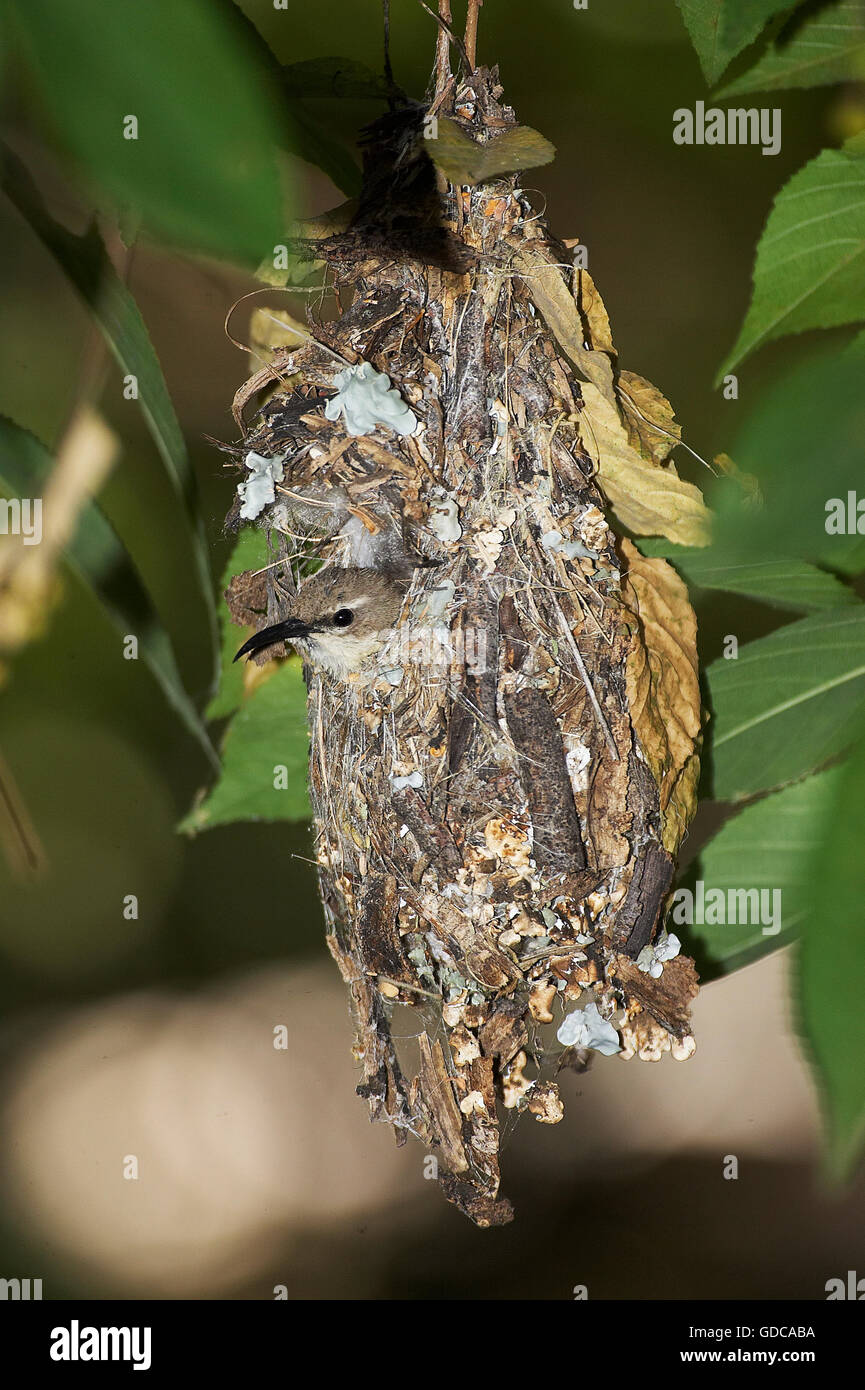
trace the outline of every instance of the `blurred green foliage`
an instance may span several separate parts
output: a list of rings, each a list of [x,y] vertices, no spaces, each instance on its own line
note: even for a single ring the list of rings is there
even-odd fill
[[[89,190],[138,220],[145,231],[163,241],[254,262],[261,246],[274,238],[282,224],[282,197],[276,157],[279,122],[255,71],[243,25],[233,18],[233,7],[206,0],[149,0],[143,5],[134,0],[80,0],[61,6],[51,0],[8,0],[12,35],[60,145],[74,155]]]
[[[805,895],[813,855],[819,847],[821,822],[837,795],[839,770],[833,767],[755,801],[728,818],[700,854],[699,876],[704,886],[703,918],[712,916],[705,909],[705,895],[720,890],[725,896],[745,889],[771,894],[780,893],[781,917],[777,930],[765,921],[731,922],[725,910],[716,921],[694,922],[687,935],[695,944],[699,969],[728,973],[796,939],[807,918]],[[684,881],[691,892],[695,892],[696,874],[687,874]],[[672,929],[678,930],[674,915]]]
[[[718,658],[706,671],[713,711],[712,742],[714,795],[723,800],[740,800],[796,780],[812,772],[849,748],[857,733],[865,700],[865,605],[819,612],[739,647],[736,656]]]
[[[822,1082],[821,1099],[826,1123],[828,1170],[833,1179],[847,1179],[859,1160],[865,1131],[862,1091],[862,1059],[865,1054],[865,1011],[862,1006],[863,961],[865,957],[865,856],[862,852],[863,792],[865,788],[865,722],[860,720],[859,736],[850,759],[832,772],[837,794],[823,805],[814,822],[817,832],[804,866],[803,899],[806,909],[798,958],[797,1003],[804,1044]]]

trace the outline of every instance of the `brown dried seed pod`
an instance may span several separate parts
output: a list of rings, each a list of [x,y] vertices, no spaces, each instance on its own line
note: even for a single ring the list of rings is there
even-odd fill
[[[640,377],[621,387],[601,299],[510,178],[441,192],[436,233],[408,239],[397,207],[369,214],[320,249],[354,291],[351,307],[334,323],[310,325],[310,341],[281,355],[272,375],[291,376],[290,388],[272,393],[245,439],[244,449],[283,460],[283,480],[258,522],[278,534],[287,569],[297,535],[312,534],[327,565],[383,568],[406,587],[395,637],[344,679],[309,664],[310,784],[329,946],[349,986],[356,1015],[364,1095],[374,1116],[438,1152],[444,1193],[481,1226],[510,1219],[510,1204],[499,1196],[497,1102],[530,1109],[546,1124],[560,1118],[560,1101],[550,1078],[524,1079],[527,1055],[549,1073],[563,1049],[545,1050],[538,1030],[561,1018],[584,983],[604,1019],[623,1006],[653,1023],[627,1037],[630,1052],[648,1038],[689,1038],[688,1009],[697,986],[693,963],[680,956],[656,979],[634,963],[660,934],[678,843],[694,807],[700,715],[693,614],[674,571],[621,542],[606,519],[607,503],[629,493],[628,523],[694,540],[704,517],[699,496],[665,461],[674,428],[669,404]],[[516,123],[493,72],[477,69],[469,82],[453,83],[438,108],[480,143]],[[362,433],[332,394],[345,363],[370,364],[400,393]],[[370,134],[366,174],[387,190],[387,158],[406,160],[406,133],[392,113]],[[415,1058],[399,1057],[389,1026],[395,1002],[415,1008],[421,1032]],[[277,568],[268,572],[268,619],[286,618],[293,605]],[[654,525],[653,488],[662,495],[662,525]],[[253,398],[248,386],[239,393],[238,416]],[[414,144],[411,160],[428,160],[422,143]]]

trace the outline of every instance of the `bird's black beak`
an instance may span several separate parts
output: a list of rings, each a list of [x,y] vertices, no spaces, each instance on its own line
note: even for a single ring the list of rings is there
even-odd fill
[[[289,618],[281,622],[264,628],[251,636],[240,648],[233,659],[235,662],[243,656],[248,656],[279,641],[293,641],[307,636],[311,630],[309,626],[296,618]]]

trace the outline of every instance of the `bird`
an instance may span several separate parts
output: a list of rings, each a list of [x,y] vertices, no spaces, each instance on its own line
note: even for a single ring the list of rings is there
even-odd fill
[[[371,656],[380,649],[398,620],[407,588],[406,581],[380,570],[351,567],[326,567],[301,584],[289,618],[259,630],[241,646],[233,660],[249,656],[280,641],[290,642],[311,664],[342,680],[359,671]]]

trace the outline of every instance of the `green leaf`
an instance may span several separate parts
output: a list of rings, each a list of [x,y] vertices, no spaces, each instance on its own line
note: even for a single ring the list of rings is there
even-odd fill
[[[639,541],[639,548],[644,554],[670,559],[688,585],[738,594],[778,607],[804,612],[858,603],[858,596],[835,577],[805,562],[789,558],[747,562],[734,559],[713,547],[699,551],[661,541]]]
[[[856,512],[857,490],[863,494],[862,441],[865,436],[865,355],[854,343],[840,354],[824,352],[785,372],[748,413],[730,447],[739,466],[757,477],[764,499],[763,506],[743,504],[740,493],[726,480],[714,484],[708,498],[715,514],[714,533],[718,553],[745,564],[796,556],[847,575],[865,569],[865,512]]]
[[[133,297],[117,275],[94,226],[80,237],[70,232],[49,216],[26,169],[9,149],[0,147],[2,162],[0,185],[90,308],[122,373],[137,378],[139,404],[187,521],[194,574],[212,641],[214,682],[218,674],[218,635],[208,546],[198,505],[196,484],[184,441],[156,354]]]
[[[306,715],[306,692],[299,658],[294,657],[284,661],[276,672],[257,687],[239,709],[228,728],[223,747],[223,767],[221,777],[209,794],[182,822],[180,830],[194,832],[239,820],[303,820],[311,815],[306,789],[308,742]],[[277,778],[286,783],[282,788],[275,786]]]
[[[436,134],[426,142],[429,155],[453,185],[470,185],[488,181],[514,171],[537,167],[553,160],[555,156],[555,147],[538,132],[529,127],[517,126],[483,144],[472,139],[457,122],[441,116],[437,121]]]
[[[681,12],[707,81],[713,85],[735,56],[751,43],[763,29],[770,18],[781,11],[790,9],[797,0],[676,0]]]
[[[291,128],[289,147],[303,158],[321,168],[336,185],[351,198],[360,192],[362,180],[361,171],[344,143],[330,133],[309,107],[308,102],[316,99],[385,100],[388,95],[388,82],[361,62],[346,57],[323,57],[283,65],[280,71],[280,82]]]
[[[236,663],[233,658],[244,639],[243,630],[232,621],[227,605],[223,602],[220,606],[220,623],[222,634],[221,668],[219,686],[206,711],[206,717],[210,720],[225,717],[233,713],[242,704],[244,687],[243,675],[244,671],[243,663]],[[259,570],[270,563],[265,531],[253,526],[247,526],[241,532],[224,571],[220,588],[223,593],[235,576],[246,570]]]
[[[282,71],[286,90],[290,97],[387,100],[389,89],[385,79],[360,61],[345,57],[332,56],[304,60],[284,65]]]
[[[688,926],[688,940],[696,943],[715,974],[728,974],[788,943],[801,932],[807,914],[803,896],[807,881],[809,859],[819,841],[826,808],[831,804],[838,785],[839,769],[833,768],[765,797],[730,817],[700,853],[696,885],[702,884],[702,897],[698,899],[699,887],[695,885],[694,913],[702,900],[701,917],[721,916],[721,922],[695,921]],[[683,922],[683,911],[674,898],[670,930]],[[768,896],[747,901],[738,895],[753,889]],[[715,911],[712,893],[723,892],[723,912]]]
[[[724,800],[735,800],[797,780],[841,753],[854,738],[865,700],[865,606],[816,613],[740,648],[737,658],[717,659],[706,669],[713,713],[711,753],[714,770],[714,796]]]
[[[865,803],[865,739],[860,738],[850,758],[838,771],[835,793],[822,814],[818,842],[806,863],[808,913],[797,955],[796,995],[804,1045],[820,1086],[826,1129],[827,1165],[832,1176],[841,1179],[850,1175],[865,1140],[865,1007],[865,855],[863,851],[863,807]]]
[[[865,157],[827,149],[794,175],[777,196],[757,249],[752,302],[737,341],[718,376],[718,381],[760,346],[780,336],[818,327],[831,327],[865,319]]]
[[[789,37],[782,33],[755,66],[717,92],[720,99],[747,92],[810,87],[865,78],[865,0],[838,0],[797,26]]]
[[[290,133],[286,142],[289,148],[300,157],[320,168],[338,188],[350,197],[354,197],[360,192],[362,181],[361,171],[343,143],[329,134],[307,109],[303,103],[286,98],[285,103],[289,119]]]
[[[76,532],[64,553],[68,563],[91,588],[120,632],[137,636],[141,656],[171,706],[215,767],[219,764],[198,712],[185,691],[175,660],[171,643],[141,578],[117,534],[95,501],[83,507]],[[0,415],[0,479],[17,497],[39,495],[52,470],[52,459],[47,449],[36,437],[7,418]]]
[[[257,264],[281,224],[282,192],[275,154],[279,125],[266,85],[258,82],[243,23],[233,21],[234,8],[201,0],[111,0],[75,0],[75,4],[59,4],[54,0],[10,0],[13,30],[61,142],[82,163],[90,177],[115,201],[139,208],[147,231],[173,243]],[[129,138],[129,116],[137,119],[137,138]]]
[[[769,19],[785,11],[794,11],[804,0],[723,0],[721,11],[721,29],[724,43],[738,53],[756,38],[765,26]]]

